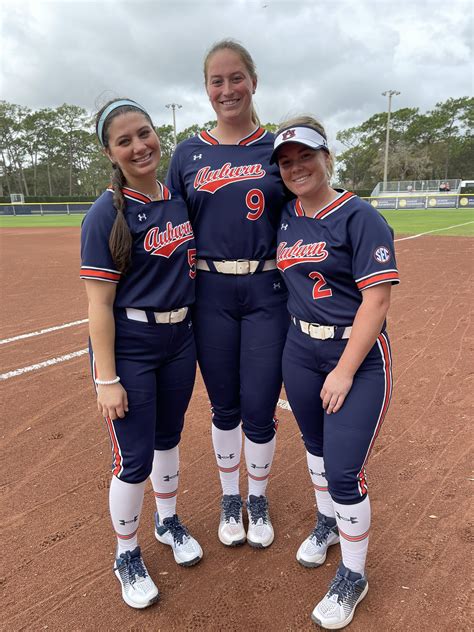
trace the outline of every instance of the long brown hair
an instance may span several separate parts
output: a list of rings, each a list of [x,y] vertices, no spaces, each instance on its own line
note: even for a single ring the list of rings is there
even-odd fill
[[[125,214],[126,202],[122,190],[126,183],[125,177],[119,165],[114,163],[111,181],[111,185],[113,189],[113,204],[117,213],[109,238],[109,246],[114,263],[118,270],[123,274],[127,271],[131,263],[132,237],[130,229],[125,218]],[[109,133],[110,125],[115,117],[130,112],[141,112],[147,119],[154,129],[152,121],[149,115],[139,106],[135,107],[132,103],[126,105],[122,105],[114,109],[107,115],[99,137],[99,122],[104,111],[112,104],[117,101],[126,100],[121,98],[119,99],[114,99],[105,104],[96,114],[95,121],[96,133],[101,144],[105,149],[109,149]]]
[[[250,76],[253,81],[257,82],[257,75],[255,62],[245,47],[235,40],[227,38],[216,42],[208,51],[204,60],[204,67],[203,69],[206,86],[207,86],[208,76],[208,67],[210,59],[217,52],[224,50],[229,50],[237,54],[240,58]],[[260,121],[252,102],[251,115],[252,122],[256,125],[260,125]]]

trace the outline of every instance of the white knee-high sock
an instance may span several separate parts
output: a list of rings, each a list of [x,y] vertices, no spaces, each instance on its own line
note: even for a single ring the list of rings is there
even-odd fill
[[[332,499],[328,491],[328,485],[325,473],[324,461],[323,457],[311,455],[307,450],[306,455],[308,468],[313,485],[316,499],[316,503],[318,511],[325,516],[334,518],[335,516],[334,508]]]
[[[176,446],[169,450],[155,450],[154,455],[152,472],[150,476],[153,488],[158,513],[161,523],[165,518],[172,517],[176,512],[176,508],[179,477],[179,446]]]
[[[245,437],[244,447],[246,464],[248,476],[248,496],[253,495],[258,496],[265,495],[269,477],[276,446],[276,434],[269,442],[262,444],[255,443]]]
[[[239,473],[242,444],[242,433],[240,425],[232,430],[221,430],[212,424],[212,440],[218,468],[223,495],[232,495],[239,494]]]
[[[112,479],[109,492],[109,504],[111,519],[117,538],[117,557],[126,551],[133,550],[138,544],[137,534],[144,495],[146,481],[135,484],[127,483],[112,475]]]
[[[364,575],[366,558],[368,549],[370,522],[371,522],[371,514],[369,497],[367,496],[359,503],[351,505],[344,505],[334,502],[335,514],[340,537],[340,542],[343,562],[346,567],[355,572]]]

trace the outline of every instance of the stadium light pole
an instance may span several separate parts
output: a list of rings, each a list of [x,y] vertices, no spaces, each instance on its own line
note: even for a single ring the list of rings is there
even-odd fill
[[[176,118],[175,113],[176,109],[178,109],[182,108],[182,105],[176,103],[166,104],[166,108],[170,108],[172,109],[173,119],[173,129],[174,147],[176,148],[177,144],[176,125]]]
[[[388,96],[388,108],[386,128],[386,134],[385,155],[384,164],[383,187],[383,191],[386,191],[387,182],[388,166],[389,142],[390,127],[391,109],[391,101],[393,96],[400,95],[400,92],[395,90],[389,90],[382,93],[382,96]]]

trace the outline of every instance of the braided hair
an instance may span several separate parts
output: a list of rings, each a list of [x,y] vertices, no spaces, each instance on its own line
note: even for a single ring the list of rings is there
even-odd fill
[[[131,254],[133,241],[130,229],[125,218],[126,202],[122,190],[126,183],[125,177],[119,165],[114,163],[111,184],[113,191],[113,204],[117,213],[109,238],[109,246],[115,266],[123,275],[131,265]],[[104,105],[96,115],[96,133],[101,144],[105,149],[109,149],[109,130],[112,120],[117,116],[130,112],[142,112],[153,128],[151,119],[147,112],[139,105],[135,105],[127,99],[113,99]],[[128,103],[114,108],[102,121],[102,116],[106,109],[117,101],[127,101]]]

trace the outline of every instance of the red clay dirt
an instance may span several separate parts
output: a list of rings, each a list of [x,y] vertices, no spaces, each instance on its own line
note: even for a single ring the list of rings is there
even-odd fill
[[[87,355],[1,381],[3,421],[0,484],[3,541],[1,570],[2,614],[1,628],[10,632],[22,630],[77,631],[258,631],[296,632],[320,629],[310,622],[310,612],[325,591],[339,561],[339,547],[332,547],[324,567],[306,570],[294,560],[298,546],[314,525],[314,497],[307,471],[304,450],[294,418],[288,410],[279,409],[278,447],[268,492],[276,538],[270,549],[226,548],[217,539],[220,491],[210,437],[209,405],[202,380],[198,377],[181,445],[179,513],[204,548],[203,562],[189,569],[176,567],[170,549],[157,543],[153,534],[153,496],[147,488],[139,538],[148,568],[163,594],[159,604],[139,612],[124,605],[113,572],[114,540],[107,508],[110,454],[107,431],[96,410]],[[472,239],[428,236],[396,244],[402,284],[394,288],[389,323],[394,359],[394,395],[391,408],[374,448],[368,469],[373,517],[368,563],[369,594],[358,608],[351,631],[471,631],[472,609],[470,594],[472,525],[469,514],[473,481],[470,424],[474,389],[472,308]],[[85,294],[79,276],[79,229],[0,230],[2,286],[0,339],[87,318]],[[0,345],[1,374],[87,347],[87,324]]]

